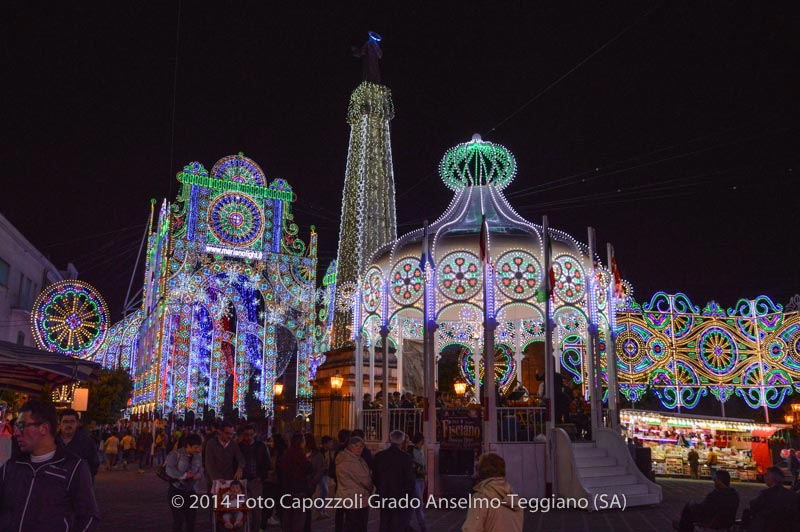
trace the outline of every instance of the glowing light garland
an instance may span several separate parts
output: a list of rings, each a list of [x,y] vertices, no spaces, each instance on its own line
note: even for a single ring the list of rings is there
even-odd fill
[[[670,295],[659,291],[641,308],[634,302],[617,315],[619,335],[617,342],[621,391],[633,400],[638,400],[647,385],[653,386],[663,405],[668,408],[684,407],[692,408],[709,392],[719,401],[726,402],[734,395],[741,397],[751,408],[778,407],[789,394],[800,392],[800,355],[797,343],[800,338],[800,312],[785,313],[765,295],[752,300],[741,300],[726,312],[713,300],[701,310],[683,294]]]

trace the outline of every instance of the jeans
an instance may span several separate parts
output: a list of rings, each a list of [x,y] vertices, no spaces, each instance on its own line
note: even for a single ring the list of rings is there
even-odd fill
[[[247,484],[247,497],[255,499],[263,496],[263,486],[261,478],[255,478],[253,479],[248,479]],[[251,532],[258,532],[261,527],[262,511],[260,505],[256,504],[254,508],[250,511],[248,521]]]
[[[281,517],[281,528],[282,532],[303,532],[306,521],[306,512],[303,512],[302,509],[296,508],[282,508]],[[291,506],[291,499],[286,501],[287,506]],[[308,512],[308,513],[310,517],[310,512]]]
[[[364,508],[362,509],[347,509],[343,510],[344,516],[344,529],[348,532],[367,532],[369,513],[369,508]]]
[[[319,486],[320,493],[319,497],[323,499],[327,499],[329,494],[328,485],[328,475],[323,475],[320,481]]]
[[[380,511],[380,523],[379,528],[380,532],[405,532],[410,522],[411,512],[409,509],[390,509],[382,508]]]
[[[135,449],[128,449],[130,450],[125,450],[123,456],[123,466],[126,466],[128,464],[132,464],[135,462],[136,458],[136,453]]]
[[[427,532],[427,528],[424,513],[424,499],[425,479],[417,479],[415,482],[415,497],[420,500],[421,503],[419,508],[412,508],[412,517],[416,517],[418,525],[417,528],[419,532]]]
[[[191,507],[191,496],[193,492],[179,490],[170,484],[168,495],[170,508],[173,519],[173,523],[172,532],[183,532],[184,528],[186,532],[194,532],[195,528],[196,514],[196,509]],[[183,497],[183,503],[180,507],[176,507],[173,503],[174,498],[177,494]]]
[[[139,470],[143,470],[146,465],[147,467],[149,460],[149,451],[143,451],[139,452]]]

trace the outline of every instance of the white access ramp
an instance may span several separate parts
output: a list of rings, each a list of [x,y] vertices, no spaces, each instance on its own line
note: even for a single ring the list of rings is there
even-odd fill
[[[622,437],[607,428],[599,428],[594,431],[594,442],[572,442],[565,430],[556,428],[554,432],[556,453],[556,471],[558,494],[562,497],[587,498],[590,511],[619,508],[616,503],[624,504],[625,507],[650,505],[662,502],[662,488],[647,478],[637,467]]]

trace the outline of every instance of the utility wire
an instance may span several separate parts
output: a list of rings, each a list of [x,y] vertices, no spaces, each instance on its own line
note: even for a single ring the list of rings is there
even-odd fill
[[[168,197],[172,198],[172,189],[174,180],[172,175],[174,159],[175,130],[178,75],[179,50],[181,22],[182,4],[182,0],[178,0],[178,7],[176,31],[175,44],[175,55],[173,79],[171,125],[170,144],[169,167],[168,171],[169,187]]]
[[[659,3],[655,4],[636,19],[629,25],[615,35],[601,46],[578,63],[572,68],[547,86],[533,97],[523,104],[493,127],[488,132],[492,132],[522,111],[562,81],[568,77],[582,66],[609,46],[638,24],[658,7]]]
[[[132,225],[119,229],[91,235],[86,235],[68,240],[62,240],[50,243],[42,246],[42,249],[80,242],[87,241],[113,234],[121,233],[135,229],[140,229],[140,225]]]
[[[628,167],[590,176],[581,181],[586,182],[609,176],[627,172],[634,170],[651,166],[665,162],[684,158],[727,146],[733,145],[753,140],[772,132],[763,132],[758,134],[736,139],[711,146],[669,156],[654,161],[650,161]],[[574,181],[532,190],[537,187],[530,187],[522,191],[518,191],[508,196],[513,197],[523,197],[568,186],[574,183]]]
[[[575,180],[590,175],[598,175],[595,173],[601,171],[606,172],[612,170],[615,166],[644,158],[682,146],[687,146],[708,138],[735,131],[731,129],[727,129],[693,138],[682,143],[678,143],[660,147],[650,151],[632,156],[629,156],[610,163],[595,167],[590,170],[585,170],[566,176],[549,180],[527,187],[515,190],[507,195],[510,198],[522,193],[535,190],[546,187],[550,185],[566,181]]]

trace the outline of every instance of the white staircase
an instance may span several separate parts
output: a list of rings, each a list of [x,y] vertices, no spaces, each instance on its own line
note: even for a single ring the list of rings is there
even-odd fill
[[[647,479],[636,466],[622,438],[608,429],[601,428],[595,431],[595,442],[572,443],[566,432],[561,429],[555,430],[557,459],[556,463],[559,495],[564,497],[587,498],[590,510],[600,510],[608,508],[611,501],[623,502],[625,507],[658,504],[663,500],[661,487]]]

